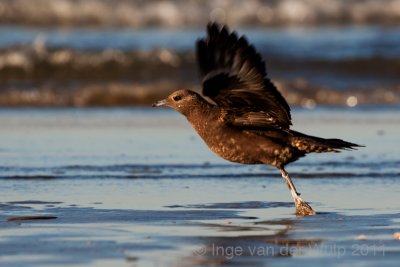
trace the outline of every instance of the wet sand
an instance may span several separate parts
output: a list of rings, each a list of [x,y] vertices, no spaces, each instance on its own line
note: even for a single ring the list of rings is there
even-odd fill
[[[371,109],[338,109],[294,110],[294,129],[326,137],[338,137],[367,146],[356,151],[333,154],[310,155],[287,167],[299,190],[319,214],[311,217],[295,217],[290,195],[277,170],[267,166],[249,166],[232,164],[220,159],[209,151],[182,117],[170,111],[146,109],[1,109],[0,117],[0,264],[6,266],[185,266],[285,266],[289,265],[318,266],[397,266],[400,256],[400,209],[398,193],[400,189],[400,163],[399,150],[400,122],[398,109]],[[48,216],[54,218],[30,220],[17,220],[27,216]]]

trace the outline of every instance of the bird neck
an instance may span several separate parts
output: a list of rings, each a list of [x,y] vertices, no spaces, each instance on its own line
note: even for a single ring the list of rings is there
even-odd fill
[[[190,122],[192,120],[197,120],[204,117],[204,116],[209,114],[212,109],[215,106],[205,100],[204,98],[200,97],[199,97],[194,105],[191,105],[189,110],[188,110],[187,114],[184,114]]]
[[[208,102],[204,99],[200,100],[202,101],[199,101],[198,105],[193,106],[189,113],[185,115],[187,119],[193,127],[203,139],[205,139],[210,129],[210,123],[218,118],[218,114],[220,114],[215,110],[219,108],[218,107]]]

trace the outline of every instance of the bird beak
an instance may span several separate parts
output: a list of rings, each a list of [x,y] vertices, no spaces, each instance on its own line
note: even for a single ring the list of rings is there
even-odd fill
[[[166,101],[167,103],[166,99],[162,99],[164,100],[157,101],[157,102],[152,104],[152,107],[157,107],[166,105]]]

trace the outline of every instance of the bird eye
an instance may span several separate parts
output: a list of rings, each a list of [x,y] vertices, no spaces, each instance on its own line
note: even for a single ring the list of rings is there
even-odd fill
[[[180,101],[182,99],[181,96],[176,96],[172,98],[174,99],[172,100],[176,101]]]

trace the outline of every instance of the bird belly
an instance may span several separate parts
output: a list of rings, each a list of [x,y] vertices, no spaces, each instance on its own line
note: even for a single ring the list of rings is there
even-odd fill
[[[212,151],[221,157],[229,161],[245,164],[268,164],[278,166],[282,156],[286,157],[288,151],[284,151],[281,146],[265,138],[241,133],[237,135],[236,134],[218,135],[214,136],[211,140],[205,140]]]
[[[275,142],[276,138],[271,137],[267,134],[257,134],[253,132],[234,128],[216,123],[209,123],[208,121],[203,123],[195,125],[192,124],[197,132],[212,151],[224,159],[229,161],[244,164],[267,164],[277,166],[283,166],[293,158],[292,149],[284,144]]]
[[[215,146],[210,146],[210,148],[213,152],[221,157],[226,160],[233,162],[244,164],[262,164],[262,160],[261,162],[257,157],[253,157],[252,153],[247,153],[247,151],[245,151],[240,147],[232,147],[224,145],[219,145]]]

